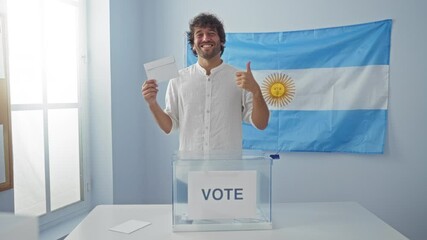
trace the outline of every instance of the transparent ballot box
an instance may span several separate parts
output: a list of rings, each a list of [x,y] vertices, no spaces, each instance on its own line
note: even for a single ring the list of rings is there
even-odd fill
[[[271,204],[272,160],[259,151],[244,151],[237,153],[217,153],[203,154],[178,152],[174,155],[173,164],[173,231],[194,231],[239,230],[272,229]]]

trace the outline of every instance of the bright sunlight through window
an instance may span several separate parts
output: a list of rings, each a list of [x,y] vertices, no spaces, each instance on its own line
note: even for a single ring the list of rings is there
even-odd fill
[[[9,59],[10,92],[12,115],[12,132],[14,159],[14,173],[15,213],[20,214],[42,215],[83,200],[81,165],[80,112],[81,107],[79,89],[79,13],[78,0],[8,0],[7,4]]]

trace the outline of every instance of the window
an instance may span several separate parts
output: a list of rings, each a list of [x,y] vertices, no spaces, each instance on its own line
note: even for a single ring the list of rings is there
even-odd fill
[[[82,136],[84,131],[84,103],[82,95],[86,77],[86,68],[84,60],[86,46],[84,26],[84,4],[82,0],[7,0],[7,21],[9,56],[9,71],[13,150],[14,162],[15,213],[36,215],[45,217],[50,215],[54,212],[72,210],[85,206],[85,187],[83,149],[84,144]]]

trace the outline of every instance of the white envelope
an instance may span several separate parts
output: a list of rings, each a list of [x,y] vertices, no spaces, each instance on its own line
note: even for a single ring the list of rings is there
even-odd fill
[[[146,70],[147,79],[153,79],[157,80],[157,82],[167,81],[174,78],[178,77],[178,71],[174,57],[170,56],[172,57],[167,57],[150,62],[144,64],[145,72]]]

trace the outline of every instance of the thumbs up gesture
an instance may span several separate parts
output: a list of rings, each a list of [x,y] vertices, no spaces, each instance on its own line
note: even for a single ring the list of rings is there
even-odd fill
[[[253,94],[257,93],[260,89],[259,85],[258,84],[254,78],[250,66],[251,62],[249,61],[246,65],[246,71],[242,71],[236,72],[236,84],[241,88],[253,93]]]

